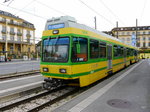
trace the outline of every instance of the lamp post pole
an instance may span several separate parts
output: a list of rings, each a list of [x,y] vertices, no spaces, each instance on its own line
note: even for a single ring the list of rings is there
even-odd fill
[[[116,22],[117,32],[117,36],[116,36],[118,39],[118,21]]]
[[[138,28],[137,30],[138,23],[138,20],[136,18],[136,44],[135,44],[137,48],[137,44],[138,36],[137,32]]]
[[[96,16],[94,17],[95,29],[97,29],[97,25]]]
[[[6,51],[5,56],[5,61],[7,61],[8,53],[7,55],[8,48],[7,35],[7,26],[8,24],[6,19],[6,32],[5,45],[5,53]]]

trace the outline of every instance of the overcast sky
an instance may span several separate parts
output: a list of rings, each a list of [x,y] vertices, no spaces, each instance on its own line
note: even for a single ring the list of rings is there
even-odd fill
[[[116,27],[116,21],[118,21],[119,25],[119,27],[131,26],[135,26],[136,22],[136,17],[138,20],[138,25],[141,26],[150,25],[150,17],[149,13],[150,9],[150,0],[12,0],[8,1],[10,2],[2,3],[6,0],[0,0],[0,10],[6,11],[9,12],[34,24],[36,29],[36,33],[35,35],[40,38],[42,36],[42,32],[44,29],[45,24],[47,19],[49,19],[53,17],[58,17],[67,15],[75,17],[78,22],[84,24],[85,24],[91,27],[94,27],[94,18],[96,15],[97,21],[97,29],[101,31],[108,31],[115,27]]]

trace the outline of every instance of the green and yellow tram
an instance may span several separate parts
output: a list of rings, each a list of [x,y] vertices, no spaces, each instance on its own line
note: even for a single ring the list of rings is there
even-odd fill
[[[132,46],[123,43],[119,40],[109,35],[107,35],[89,27],[85,25],[77,23],[75,19],[67,16],[65,16],[58,18],[53,18],[47,21],[45,28],[45,31],[43,31],[42,42],[42,48],[40,70],[43,76],[46,77],[44,85],[45,88],[51,88],[51,86],[55,86],[64,83],[71,85],[83,87],[91,84],[105,77],[111,73],[115,72],[129,65],[138,61],[138,49]]]

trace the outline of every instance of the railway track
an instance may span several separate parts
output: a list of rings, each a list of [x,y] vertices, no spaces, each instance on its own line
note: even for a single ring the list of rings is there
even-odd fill
[[[51,105],[63,99],[68,96],[79,92],[79,88],[78,88],[74,90],[68,91],[63,94],[59,94],[63,92],[61,91],[66,89],[66,86],[62,86],[64,87],[61,87],[54,89],[50,91],[44,91],[44,92],[37,95],[33,96],[29,98],[26,98],[16,102],[10,103],[12,104],[5,105],[0,107],[0,112],[6,111],[7,112],[15,112],[19,110],[17,109],[21,109],[18,111],[25,112],[36,112],[46,107],[47,106]],[[103,81],[104,80],[105,80],[111,77],[113,75],[110,75],[94,83],[87,87],[80,89],[80,92],[82,92],[90,88]],[[57,91],[58,93],[58,95],[56,96],[55,94]],[[55,96],[57,97],[54,98],[51,97]],[[40,101],[41,103],[37,102]],[[29,107],[32,106],[31,108]]]
[[[46,107],[47,106],[51,105],[65,98],[66,97],[75,93],[80,89],[76,88],[73,88],[69,87],[69,88],[66,86],[61,86],[63,87],[59,87],[50,91],[45,91],[41,93],[28,98],[23,99],[19,101],[14,102],[3,106],[1,107],[0,108],[0,112],[7,111],[5,112],[9,112],[13,111],[11,112],[22,110],[20,111],[27,112],[36,112]]]
[[[38,70],[34,71],[30,71],[18,73],[8,74],[3,75],[1,76],[0,74],[0,81],[3,80],[12,79],[13,78],[26,76],[31,75],[35,75],[40,73],[40,71]]]

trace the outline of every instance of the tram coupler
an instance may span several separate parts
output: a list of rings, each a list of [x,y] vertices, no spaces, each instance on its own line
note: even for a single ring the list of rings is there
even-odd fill
[[[62,84],[63,81],[59,79],[51,78],[45,78],[44,80],[45,82],[43,84],[43,88],[47,90],[50,90],[57,87],[61,86],[63,83]]]

